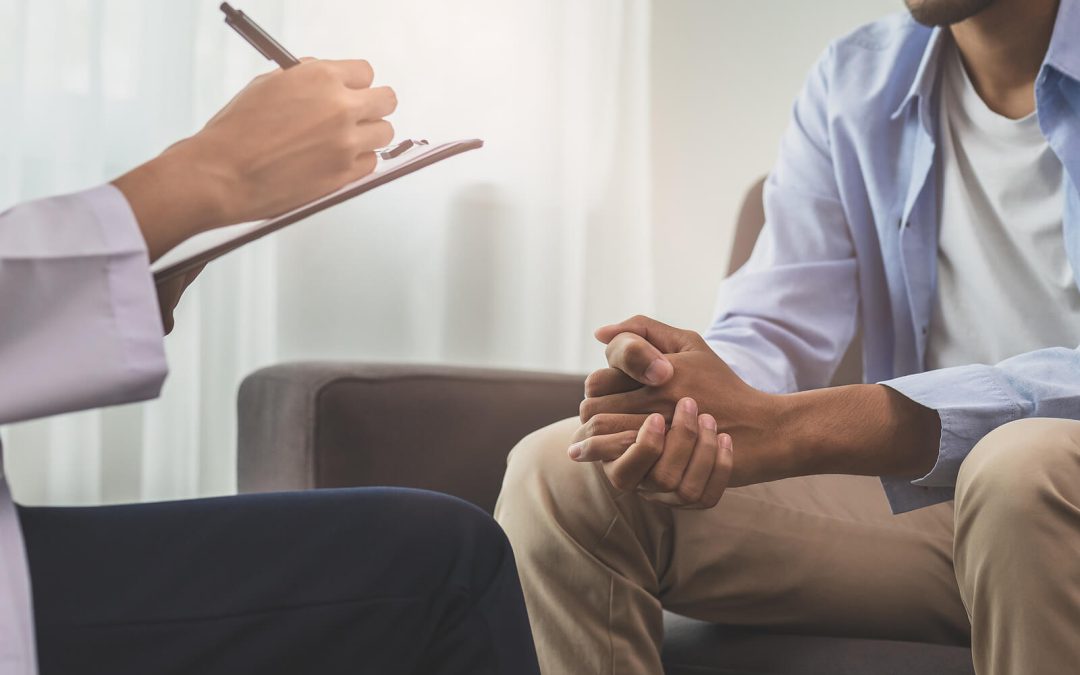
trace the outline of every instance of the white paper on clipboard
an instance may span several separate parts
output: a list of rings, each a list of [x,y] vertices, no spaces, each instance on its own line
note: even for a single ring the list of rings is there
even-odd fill
[[[483,147],[483,140],[471,139],[440,144],[412,141],[406,141],[390,149],[387,154],[393,154],[395,149],[410,143],[409,149],[389,159],[380,158],[375,171],[367,176],[349,184],[332,193],[282,215],[263,221],[227,226],[196,235],[174,248],[156,261],[151,267],[155,282],[159,283],[191,271],[233,250],[321,211],[428,166],[458,154]]]

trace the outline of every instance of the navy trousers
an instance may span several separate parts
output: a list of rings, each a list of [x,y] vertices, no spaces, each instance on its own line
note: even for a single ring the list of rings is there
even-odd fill
[[[499,526],[483,511],[453,497],[415,490],[372,488],[270,494],[95,508],[19,508],[32,579],[41,675],[305,675],[488,674],[539,675],[539,670],[511,549]]]

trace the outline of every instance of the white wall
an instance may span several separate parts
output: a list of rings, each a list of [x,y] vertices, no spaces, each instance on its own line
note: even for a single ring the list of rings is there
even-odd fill
[[[900,0],[654,0],[652,72],[655,185],[654,213],[659,318],[687,328],[703,329],[710,319],[715,287],[726,267],[732,227],[746,187],[770,169],[793,101],[807,72],[829,41],[868,21],[904,8]]]
[[[652,0],[650,95],[653,171],[653,294],[594,278],[587,298],[574,298],[556,282],[560,249],[535,228],[550,228],[560,205],[536,203],[531,235],[516,225],[522,216],[504,207],[505,193],[475,194],[461,232],[448,232],[443,220],[401,204],[402,195],[422,181],[445,182],[445,175],[433,173],[318,219],[327,236],[300,242],[301,232],[283,232],[278,245],[309,247],[307,258],[331,262],[321,267],[283,265],[278,320],[282,359],[328,358],[465,363],[495,366],[578,371],[600,365],[603,350],[587,337],[596,326],[556,320],[551,305],[584,303],[593,322],[620,320],[629,312],[646,312],[679,326],[703,330],[711,317],[716,287],[726,266],[734,219],[746,188],[771,167],[792,103],[810,67],[830,40],[889,12],[903,9],[901,0]],[[506,114],[505,89],[475,77],[482,63],[451,65],[433,61],[423,81],[408,78],[423,47],[413,36],[397,39],[399,50],[382,49],[375,27],[343,32],[320,21],[287,15],[283,31],[290,44],[326,55],[345,56],[362,44],[384,79],[398,86],[403,108],[394,116],[400,131],[420,128],[437,137],[482,133],[489,143],[482,154],[459,162],[455,171],[500,171],[513,162],[540,166],[548,162],[561,121],[554,118],[548,127],[529,126]],[[505,77],[531,81],[540,107],[547,95],[558,95],[563,63],[542,60],[560,52],[556,47],[539,50],[522,43],[499,45],[505,52],[480,52],[471,58],[504,60]],[[458,128],[439,129],[429,118],[421,125],[413,118],[436,106],[445,81],[458,82],[474,111]],[[533,34],[543,36],[550,11],[520,0],[505,0],[485,18],[493,31],[509,32],[509,17],[532,26]],[[633,256],[636,234],[628,222],[626,236],[606,242],[614,258]],[[452,299],[427,291],[447,268],[472,270],[446,288]],[[505,260],[502,250],[517,236],[536,261]],[[458,316],[457,322],[447,320],[447,335],[423,327],[445,311]],[[339,0],[321,0],[313,16],[343,12]],[[547,288],[540,307],[523,301],[534,283]],[[491,271],[498,266],[518,267],[528,279],[514,279]],[[417,278],[408,268],[421,259],[431,278]],[[582,101],[565,101],[572,115],[589,115]],[[338,298],[348,303],[349,313],[333,302],[306,301],[302,298]],[[565,342],[587,342],[583,351],[561,349]],[[341,214],[353,214],[365,227],[357,229]],[[478,19],[475,9],[462,20],[472,28]],[[511,162],[498,155],[508,149],[521,157]],[[515,321],[513,314],[533,315],[533,321]],[[352,264],[334,256],[344,248]],[[585,27],[577,20],[568,23],[581,32]],[[466,246],[449,246],[462,235]],[[625,120],[644,113],[626,110]],[[435,0],[409,0],[416,7]],[[586,0],[597,7],[616,3]],[[579,39],[600,40],[598,33]]]

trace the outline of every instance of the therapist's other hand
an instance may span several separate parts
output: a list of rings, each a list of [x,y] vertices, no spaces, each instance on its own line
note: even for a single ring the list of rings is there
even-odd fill
[[[294,68],[274,71],[256,78],[194,135],[173,145],[158,157],[114,181],[132,207],[153,260],[188,237],[211,228],[274,216],[313,200],[371,172],[376,164],[375,149],[387,145],[393,138],[393,127],[384,118],[394,111],[398,102],[392,88],[371,86],[375,74],[366,61],[307,60]]]
[[[582,426],[574,440],[588,442],[596,453],[608,454],[627,449],[630,430],[637,429],[646,415],[658,413],[671,422],[677,415],[676,408],[685,398],[694,400],[702,413],[715,419],[719,430],[737,439],[742,449],[731,476],[732,485],[755,483],[790,475],[792,458],[777,429],[780,406],[779,397],[761,392],[746,384],[695,332],[678,329],[646,317],[638,316],[597,330],[596,337],[605,344],[609,367],[593,372],[586,381],[586,397],[580,408]]]
[[[670,429],[666,429],[664,417],[657,413],[647,416],[628,447],[620,449],[599,445],[591,446],[588,439],[572,445],[569,450],[570,459],[581,462],[600,461],[608,479],[616,489],[623,491],[637,491],[643,498],[675,508],[692,509],[709,509],[717,504],[728,484],[733,466],[733,449],[731,436],[718,432],[715,419],[709,414],[698,414],[697,402],[688,398],[679,402],[674,412]]]
[[[183,275],[164,281],[156,286],[164,334],[167,335],[171,333],[174,327],[174,321],[173,314],[181,296],[202,271],[203,267],[201,266],[196,269]]]

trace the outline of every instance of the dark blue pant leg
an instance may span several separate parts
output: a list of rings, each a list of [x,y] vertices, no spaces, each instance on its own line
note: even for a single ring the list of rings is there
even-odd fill
[[[447,496],[413,490],[376,488],[314,491],[95,508],[20,508],[30,564],[42,675],[299,674],[323,675],[460,674],[538,674],[535,655],[512,554],[503,533],[489,516],[473,506]]]

